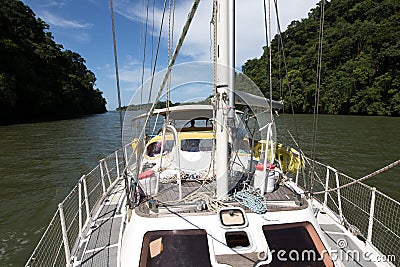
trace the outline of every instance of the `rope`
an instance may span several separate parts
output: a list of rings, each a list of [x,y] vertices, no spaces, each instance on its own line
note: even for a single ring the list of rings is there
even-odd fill
[[[392,168],[400,164],[400,159],[392,163],[365,176],[352,182],[346,184],[339,187],[326,190],[313,193],[315,195],[319,194],[326,193],[338,190],[351,186],[355,184],[360,183],[375,176]]]
[[[295,134],[297,138],[299,135],[299,131],[297,125],[296,117],[295,115],[293,99],[291,85],[290,79],[289,74],[288,76],[289,70],[288,65],[286,61],[286,57],[284,47],[284,45],[280,23],[280,19],[278,9],[278,0],[274,0],[275,8],[275,13],[277,22],[278,32],[279,41],[281,45],[282,56],[284,65],[285,73],[287,80],[287,85],[289,94],[290,106],[291,111],[294,123]],[[301,150],[299,144],[297,144],[298,151],[299,150]],[[284,121],[284,117],[282,117],[283,122]],[[285,111],[283,108],[283,112]],[[284,125],[286,126],[285,122]],[[293,136],[292,139],[294,140]]]
[[[201,184],[197,189],[181,199],[168,201],[164,202],[165,203],[173,203],[190,202],[194,202],[198,200],[203,200],[207,203],[212,202],[218,201],[219,202],[219,206],[226,206],[223,202],[216,200],[214,201],[215,197],[215,193],[209,189],[207,188],[206,184],[212,180],[215,179],[214,177],[208,178],[209,170],[211,169],[209,165],[209,169],[205,175],[200,174],[196,174],[197,178],[192,174],[185,173],[184,171],[181,171],[181,176],[184,177],[189,177],[189,180],[197,182]],[[217,211],[219,207],[214,205],[212,209],[208,209],[211,211]],[[202,188],[206,189],[209,192],[199,192]],[[202,181],[198,180],[200,179],[204,179]],[[162,193],[161,192],[160,190],[158,194]],[[168,189],[170,188],[165,188]]]
[[[263,9],[264,7],[264,17],[265,37],[265,41],[268,48],[268,67],[269,87],[269,97],[270,103],[272,103],[272,57],[271,32],[271,8],[270,0],[268,0],[268,17],[267,14],[266,0],[264,0]],[[273,116],[272,108],[272,104],[271,104],[270,109],[270,118],[272,122],[274,121]],[[266,90],[267,88],[268,90],[268,84],[267,86]]]
[[[216,237],[207,231],[206,230],[207,235],[214,240],[222,245],[226,247],[226,249],[230,249],[232,252],[241,257],[255,264],[257,263],[257,262],[243,254],[242,254],[233,248],[229,247],[226,243],[226,242],[220,240]],[[169,207],[161,202],[160,205],[161,206],[165,208],[166,210],[185,221],[197,229],[198,229],[202,230],[203,228],[197,225],[191,221],[180,214],[170,209],[169,208]]]
[[[144,37],[143,54],[142,67],[141,84],[143,85],[144,82],[145,68],[146,55],[147,41],[148,20],[149,10],[149,0],[147,1],[146,12],[146,17],[145,24]],[[142,106],[143,102],[143,86],[142,87],[141,85],[140,94],[140,103]]]
[[[270,108],[270,116],[271,122],[274,122],[273,112],[272,105],[272,98],[273,98],[272,94],[273,90],[272,77],[272,38],[271,19],[271,5],[270,0],[268,0],[268,19],[269,35],[268,33],[269,41],[268,39],[269,47],[269,84],[270,104],[271,104],[269,108]]]
[[[204,182],[196,191],[185,197],[180,200],[174,201],[162,202],[166,204],[169,203],[177,204],[175,203],[194,203],[199,201],[203,201],[206,205],[209,212],[216,212],[222,207],[226,207],[230,206],[226,203],[215,198],[215,196],[214,192],[210,191],[206,192],[200,192],[200,189],[203,187],[208,190],[204,185]]]
[[[140,144],[144,140],[145,132],[146,128],[150,121],[152,115],[155,109],[156,105],[160,98],[163,90],[165,86],[177,57],[182,46],[194,16],[198,6],[200,0],[196,0],[193,4],[183,29],[177,45],[174,51],[173,57],[169,63],[166,73],[157,93],[156,97],[148,113],[149,114],[146,118],[143,128],[138,139],[138,144]],[[155,64],[153,70],[150,89],[152,89],[153,85],[155,68],[156,68],[156,64]],[[164,9],[162,21],[164,20],[164,15],[166,6],[166,2],[164,2]],[[157,58],[159,45],[158,43],[155,61],[157,61]],[[149,99],[149,103],[150,101],[151,91],[150,90]],[[138,145],[133,153],[134,153],[138,147]],[[160,42],[160,35],[159,40]],[[161,35],[161,29],[160,32]]]
[[[279,41],[280,39],[279,37],[277,44],[278,42],[278,60],[279,64],[278,68],[279,78],[279,87],[280,95],[280,99],[282,102],[284,98],[283,85],[283,78],[281,72],[282,63],[281,56],[285,56],[284,55],[284,49],[283,44]],[[274,0],[275,10],[275,15],[276,13],[278,31],[280,30],[279,13],[278,9],[277,0]],[[284,106],[283,108],[283,113],[285,113]],[[281,54],[282,51],[282,55]]]
[[[154,35],[155,23],[155,0],[153,0],[152,17],[152,24],[151,41],[151,56],[150,65],[151,63],[150,69],[153,69],[154,53],[154,39],[155,33]],[[143,85],[143,82],[142,83]]]
[[[116,40],[115,25],[114,12],[113,1],[111,0],[109,1],[110,5],[111,18],[112,26],[113,46],[114,54],[115,69],[116,77],[116,82],[118,98],[118,107],[119,113],[120,125],[121,143],[123,139],[123,120],[121,104],[121,97],[120,90],[119,75],[118,62],[117,49]],[[130,189],[129,185],[128,176],[126,175],[127,163],[127,159],[124,152],[123,155],[123,163],[125,188],[126,193],[127,205],[131,207],[132,203],[130,196]]]
[[[163,90],[167,82],[173,66],[175,62],[181,48],[184,40],[187,34],[188,30],[193,18],[198,6],[200,0],[196,0],[193,4],[191,10],[189,14],[181,35],[179,39],[172,58],[170,62],[169,63],[166,73],[162,82],[160,86],[156,97],[149,111],[150,115],[146,118],[145,125],[146,126],[147,126],[150,120],[150,116],[153,112],[156,106],[156,104],[160,98]],[[140,137],[143,138],[145,126],[142,130],[142,132]],[[152,82],[153,84],[154,74],[153,72],[152,78]],[[158,57],[157,56],[158,52],[156,55],[156,59]],[[155,65],[154,68],[155,70]]]
[[[169,9],[168,14],[169,12],[168,21],[168,62],[170,61],[172,56],[173,36],[173,12],[174,0],[170,0],[169,3]],[[166,110],[167,108],[166,116],[166,120],[168,124],[169,118],[170,98],[170,96],[171,74],[168,80],[166,92]]]
[[[155,75],[158,57],[159,49],[161,41],[162,32],[163,28],[165,14],[166,8],[166,0],[164,0],[164,3],[162,16],[159,34],[158,37],[158,41],[156,51],[153,68],[152,72],[152,76],[151,80],[150,89],[148,100],[148,103],[150,103],[151,99],[152,92],[154,80],[154,75]],[[158,101],[154,101],[153,105],[156,105],[154,104]],[[146,123],[145,127],[147,125]]]
[[[324,1],[321,1],[321,14],[320,21],[319,42],[319,46],[317,58],[316,83],[316,88],[314,104],[313,132],[312,141],[311,157],[314,161],[315,157],[316,146],[317,132],[318,120],[319,108],[320,92],[321,82],[322,60],[323,37],[324,23]]]
[[[169,17],[168,38],[168,62],[170,62],[172,55],[172,51],[174,40],[174,34],[175,14],[175,0],[170,0],[169,9]],[[172,75],[171,73],[169,76],[167,87],[167,93],[166,106],[167,110],[166,115],[166,119],[167,123],[169,122],[169,118],[170,108],[171,98],[170,94],[172,93],[170,91]]]
[[[214,24],[213,25],[213,61],[214,65],[213,72],[213,96],[214,96],[211,100],[211,104],[215,107],[217,106],[217,101],[216,97],[217,93],[217,52],[218,48],[217,37],[217,22],[218,24],[217,15],[217,8],[218,3],[217,0],[214,0],[213,4],[212,19],[210,23]],[[213,121],[212,125],[213,129],[213,133],[216,133],[216,129],[217,125],[215,122],[216,116],[216,109],[217,108],[213,108]],[[216,163],[215,159],[216,151],[216,143],[214,140],[212,150],[213,152],[212,159],[214,163]],[[216,170],[216,164],[213,164],[213,170],[212,170],[215,174]]]
[[[123,122],[121,106],[120,86],[119,79],[118,59],[117,54],[116,38],[115,29],[114,10],[113,5],[113,1],[111,0],[109,1],[110,5],[111,16],[112,28],[113,43],[114,57],[115,66],[116,82],[117,88],[119,113],[120,123],[121,138],[122,140],[123,128]]]
[[[214,97],[217,93],[216,87],[217,83],[217,71],[216,73],[217,65],[217,46],[218,48],[217,39],[217,4],[218,4],[216,0],[215,0],[213,6],[213,18],[211,22],[212,24],[213,22],[213,48],[214,66],[214,92]],[[214,113],[214,117],[215,119],[215,115]],[[215,128],[214,131],[215,133]]]
[[[251,210],[252,211],[258,214],[264,214],[267,210],[267,203],[265,197],[261,195],[260,194],[259,192],[254,190],[250,190],[250,188],[245,188],[242,190],[234,193],[234,197],[241,205],[245,206]]]

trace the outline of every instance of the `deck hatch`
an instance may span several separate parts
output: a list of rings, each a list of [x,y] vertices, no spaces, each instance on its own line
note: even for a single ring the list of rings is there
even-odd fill
[[[247,226],[247,222],[244,211],[240,208],[235,207],[233,208],[224,208],[219,211],[219,217],[221,225],[225,228],[238,227],[243,227]]]
[[[143,240],[140,261],[140,267],[169,266],[211,266],[210,256],[206,231],[201,229],[193,229],[189,230],[172,230],[150,231],[145,234]]]
[[[250,242],[247,233],[244,231],[231,231],[225,233],[225,237],[227,246],[231,248],[238,248],[242,247],[245,248],[250,246]]]
[[[263,226],[263,231],[269,247],[272,250],[276,252],[280,251],[284,251],[284,253],[280,252],[280,256],[277,256],[277,253],[273,254],[273,258],[270,266],[280,266],[284,265],[290,267],[306,267],[310,266],[315,267],[321,267],[325,266],[332,267],[334,266],[332,261],[328,254],[326,249],[312,224],[308,222],[303,222],[299,223],[292,223],[272,225],[267,225]],[[321,259],[321,255],[323,255],[323,259]]]

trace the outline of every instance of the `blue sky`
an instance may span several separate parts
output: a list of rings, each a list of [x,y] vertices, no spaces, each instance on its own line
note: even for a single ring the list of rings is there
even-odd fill
[[[116,88],[109,0],[23,0],[34,12],[38,16],[48,24],[56,42],[62,44],[65,49],[69,49],[80,54],[86,61],[87,68],[95,73],[97,79],[96,86],[101,90],[108,103],[107,110],[114,110],[117,106],[117,92]],[[155,50],[160,25],[163,1],[159,0],[114,0],[115,20],[122,103],[127,106],[142,82],[142,70],[144,34],[146,15],[146,2],[157,2],[154,11],[154,30],[152,34],[153,8],[149,9],[146,62],[145,67],[145,80],[149,77],[151,67],[150,60],[152,46]],[[262,0],[237,0],[237,34],[236,40],[237,53],[236,66],[239,70],[247,59],[259,57],[265,44]],[[212,10],[211,0],[201,1],[178,60],[178,62],[205,61],[210,61],[210,21]],[[292,21],[306,17],[310,9],[316,6],[317,0],[279,0],[279,13],[282,30]],[[174,31],[175,41],[177,40],[192,4],[191,0],[176,0]],[[161,70],[167,66],[168,43],[168,15],[167,13],[161,43],[157,70]],[[276,28],[276,24],[272,23],[272,29]]]

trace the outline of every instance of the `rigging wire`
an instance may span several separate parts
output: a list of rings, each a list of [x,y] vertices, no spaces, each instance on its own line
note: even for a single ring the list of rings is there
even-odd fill
[[[121,106],[121,96],[120,92],[119,73],[118,65],[117,48],[116,41],[115,24],[114,13],[113,0],[109,0],[110,6],[111,16],[112,28],[113,46],[114,56],[115,70],[116,78],[116,82],[118,98],[118,103],[119,115],[120,123],[121,139],[122,141],[123,127],[123,120]],[[124,163],[126,163],[126,159],[124,159]]]
[[[279,15],[278,10],[278,0],[274,0],[275,8],[275,13],[277,21],[278,37],[278,41],[281,45],[281,48],[283,61],[287,83],[288,90],[289,94],[289,98],[290,102],[291,112],[294,124],[294,128],[296,137],[300,136],[299,135],[299,131],[297,126],[297,122],[294,109],[294,105],[293,101],[292,90],[290,81],[288,65],[287,64],[285,52],[284,47],[284,43],[283,41]],[[295,141],[296,147],[297,145],[298,150],[302,150],[301,149],[300,143]],[[288,132],[290,136],[291,134],[293,141],[294,139],[289,130],[287,128],[287,132]]]
[[[282,77],[282,73],[281,69],[282,67],[281,50],[283,50],[283,46],[282,48],[281,43],[278,39],[277,46],[279,47],[277,48],[278,60],[278,65],[279,81],[279,85],[280,101],[283,101],[283,88]],[[284,106],[283,108],[283,113],[285,113]],[[278,10],[276,10],[276,13],[278,13]],[[277,6],[276,7],[277,9]]]
[[[119,80],[118,58],[117,53],[116,37],[114,11],[113,0],[109,0],[110,6],[111,17],[112,27],[113,44],[114,56],[115,68],[116,78],[116,82],[118,98],[118,105],[120,124],[121,144],[123,148],[124,146],[122,142],[123,142],[123,119],[121,103],[120,85]],[[127,167],[127,159],[125,153],[121,153],[123,154],[123,170],[124,168],[123,174],[125,183],[125,187],[127,203],[127,204],[130,208],[132,204],[130,196],[130,188],[128,178],[126,171]]]
[[[175,0],[170,0],[169,5],[169,17],[168,38],[168,64],[171,59],[172,55],[173,40],[174,36],[174,32],[175,4]],[[172,74],[170,74],[169,79],[167,84],[166,101],[166,107],[167,111],[166,116],[166,121],[168,124],[169,118],[169,113],[170,103],[171,99],[170,94],[171,78]]]
[[[299,132],[297,125],[296,116],[295,116],[293,100],[291,86],[289,77],[288,73],[289,73],[285,55],[284,44],[281,31],[277,0],[274,0],[278,29],[278,35],[282,53],[286,76],[287,78],[290,103],[292,116],[293,117],[295,134],[298,138]],[[317,179],[321,180],[315,172],[315,166],[308,161],[301,148],[302,147],[298,141],[294,137],[288,128],[287,130],[288,133],[298,150],[306,161],[312,170],[311,175],[315,175]],[[319,66],[323,66],[322,65],[322,37],[320,41],[321,46],[320,46],[318,58],[319,60]],[[320,37],[323,32],[323,24],[324,20],[323,18],[321,23],[322,31],[320,28]],[[319,76],[316,83],[320,88],[320,81],[321,75]],[[319,68],[317,73],[321,74],[321,68]],[[318,100],[319,98],[319,91],[318,93]],[[323,38],[323,33],[322,36]]]
[[[209,50],[209,59],[212,60],[213,60],[213,51],[214,43],[213,38],[214,30],[213,25],[214,27],[214,14],[215,4],[213,0],[213,8],[211,17],[209,27],[209,39],[210,43]]]
[[[216,132],[216,126],[217,126],[215,122],[216,120],[216,105],[217,105],[215,96],[217,95],[217,71],[216,73],[217,67],[217,51],[218,47],[217,40],[217,4],[218,4],[217,0],[214,0],[213,4],[212,19],[210,23],[214,24],[213,25],[213,59],[214,63],[213,74],[213,96],[214,96],[211,100],[211,105],[212,103],[214,107],[213,110],[213,124],[212,122],[213,130],[214,135]],[[216,140],[215,142],[214,140],[212,150],[213,148],[213,160],[215,160],[215,156]],[[213,164],[213,173],[217,172],[216,171],[216,164]]]
[[[164,21],[165,14],[166,8],[166,4],[167,0],[164,0],[164,2],[162,16],[159,34],[158,37],[158,41],[156,51],[153,68],[151,76],[150,90],[149,92],[148,103],[150,103],[151,99],[152,92],[154,80],[154,75],[155,75],[158,57],[161,40],[162,33]],[[154,105],[155,103],[157,101],[154,101]]]
[[[214,83],[213,93],[214,97],[217,93],[216,87],[217,85],[217,71],[216,73],[217,65],[217,49],[218,51],[217,36],[217,0],[214,0],[213,8],[213,12],[212,19],[210,23],[212,23],[214,27],[213,28],[213,47],[214,67],[214,75],[213,79]],[[214,119],[215,117],[215,111],[214,113]],[[214,128],[214,133],[215,131],[215,126]]]
[[[293,117],[295,134],[298,138],[299,134],[299,131],[297,125],[296,116],[295,116],[293,100],[289,74],[285,53],[284,46],[280,24],[278,9],[278,5],[277,0],[274,0],[276,16],[277,20],[278,30],[278,36],[279,40],[278,41],[281,45],[281,49],[282,53],[284,66],[288,84],[289,97],[290,101],[292,117]],[[292,134],[289,129],[286,129],[289,135],[293,141],[298,150],[303,156],[304,159],[307,159],[304,154],[301,148],[302,147],[298,141],[296,141],[296,140]],[[310,166],[312,171],[311,175],[315,175],[315,166],[306,160],[309,165]],[[322,62],[322,47],[319,51],[320,52],[318,56],[319,60],[319,62]],[[321,47],[322,45],[322,37],[320,41]],[[319,77],[318,83],[316,83],[320,85],[320,79]],[[322,27],[323,25],[323,19],[321,25]],[[319,74],[321,69],[322,68],[319,68]],[[319,98],[319,91],[318,93],[318,100]],[[320,179],[318,176],[315,178]],[[322,31],[320,30],[320,32],[324,32]],[[318,65],[321,66],[321,64]]]
[[[321,83],[322,61],[323,36],[324,30],[324,20],[325,0],[322,0],[321,2],[320,13],[321,11],[320,18],[319,43],[317,59],[316,82],[316,88],[314,104],[313,130],[311,154],[311,159],[313,160],[313,164],[315,165],[316,143],[317,137],[318,117],[319,109],[320,91]],[[314,180],[314,176],[312,172],[311,179],[311,186],[310,191],[312,191]],[[314,170],[314,165],[313,167]]]
[[[287,83],[291,108],[294,124],[295,132],[296,136],[300,136],[299,135],[294,108],[292,93],[289,76],[288,66],[287,65],[282,35],[278,10],[278,5],[277,0],[274,0],[275,9],[275,13],[277,21],[278,38],[278,45],[280,45],[282,54],[283,62],[288,84]],[[287,131],[300,153],[304,156],[302,157],[306,159],[300,145],[296,140],[287,128]],[[266,4],[265,0],[264,1],[264,20],[266,30],[267,28],[267,22],[266,15],[267,11]],[[270,68],[270,90],[271,92],[272,86],[272,72]],[[270,67],[272,66],[272,57],[270,52]],[[314,174],[314,166],[311,166],[310,162],[306,161],[310,165]],[[268,44],[269,37],[266,32],[266,39]],[[270,8],[269,11],[269,18],[270,16]],[[270,92],[270,97],[273,94]],[[270,46],[270,51],[271,53],[271,44]],[[283,92],[281,92],[282,97]],[[270,1],[269,4],[270,6]]]
[[[144,139],[145,133],[145,129],[149,123],[151,116],[153,113],[157,103],[160,98],[167,81],[171,72],[173,66],[179,53],[188,31],[198,6],[200,0],[195,0],[192,6],[181,34],[173,54],[171,61],[170,61],[162,82],[159,88],[156,96],[146,118],[145,122],[138,139],[138,143],[141,143]],[[154,72],[151,81],[151,89],[152,91],[154,76]],[[163,17],[164,17],[166,2],[164,2],[164,8]],[[157,59],[158,47],[155,61],[155,63]],[[153,70],[155,71],[156,65],[155,65]],[[135,152],[138,146],[136,146]],[[159,38],[160,41],[160,35]],[[161,35],[161,30],[160,33]],[[159,43],[158,46],[159,48]]]
[[[312,147],[311,156],[313,160],[315,156],[316,143],[317,133],[318,118],[319,108],[319,98],[321,82],[322,60],[323,35],[323,33],[324,27],[323,29],[324,21],[324,2],[326,1],[322,0],[321,3],[320,27],[319,36],[319,43],[317,59],[316,82],[316,90],[314,104],[314,110],[313,131]]]
[[[150,0],[147,0],[146,9],[146,18],[145,22],[144,39],[143,51],[142,70],[141,80],[140,97],[140,103],[142,106],[143,102],[143,87],[145,72],[146,53],[147,45],[147,38],[148,22],[149,8],[149,4]]]
[[[154,37],[155,21],[155,0],[153,0],[152,17],[152,22],[151,43],[151,56],[150,65],[150,69],[153,69],[154,52]]]
[[[270,106],[270,118],[272,122],[274,121],[272,107],[272,55],[271,34],[271,7],[270,0],[268,0],[268,16],[267,13],[267,4],[266,0],[263,1],[264,15],[265,39],[266,44],[268,48],[268,75],[269,81],[268,79],[269,84],[267,84],[266,88],[267,90],[269,86],[269,97],[271,105]]]
[[[271,122],[274,122],[273,112],[272,105],[272,88],[273,90],[272,81],[272,38],[271,19],[271,5],[270,0],[268,0],[268,21],[269,35],[268,33],[269,41],[268,39],[269,47],[269,77],[270,75],[269,80],[270,86],[269,84],[270,90],[270,114]]]

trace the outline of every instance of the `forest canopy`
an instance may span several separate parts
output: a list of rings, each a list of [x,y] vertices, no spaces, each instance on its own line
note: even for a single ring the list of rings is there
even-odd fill
[[[54,118],[106,112],[106,101],[102,96],[102,92],[95,87],[96,78],[93,72],[87,69],[85,61],[79,54],[69,50],[64,50],[62,45],[56,43],[49,29],[49,25],[36,16],[30,8],[18,0],[1,0],[0,13],[0,123],[17,121],[22,120]]]
[[[331,0],[325,4],[322,55],[320,97],[318,109],[320,113],[400,116],[400,0]],[[277,34],[271,42],[272,54],[272,69],[273,99],[279,99],[283,98],[285,102],[285,109],[291,112],[292,106],[295,113],[312,113],[315,105],[316,79],[321,7],[321,2],[309,12],[308,18],[292,22],[281,36],[282,42]],[[269,92],[269,79],[267,75],[269,47],[265,47],[262,57],[249,60],[242,67],[243,72],[252,79],[263,92]],[[288,72],[286,73],[282,54],[284,54]]]

